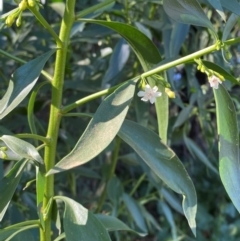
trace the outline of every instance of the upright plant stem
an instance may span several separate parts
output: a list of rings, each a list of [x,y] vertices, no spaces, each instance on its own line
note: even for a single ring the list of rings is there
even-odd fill
[[[44,157],[47,172],[54,166],[56,153],[57,141],[61,116],[60,112],[62,103],[62,97],[66,60],[68,44],[71,28],[75,18],[74,7],[75,9],[75,0],[67,0],[66,3],[65,12],[62,21],[60,31],[59,38],[63,44],[57,43],[59,48],[57,51],[56,58],[54,77],[52,83],[52,97],[50,111],[50,116],[48,129],[47,134],[47,138],[50,138],[50,143],[47,147],[46,145]],[[54,176],[53,175],[45,177],[44,194],[42,210],[44,211],[49,201],[54,195]],[[41,229],[40,234],[40,241],[51,241],[51,214],[50,212],[45,221],[45,230]]]

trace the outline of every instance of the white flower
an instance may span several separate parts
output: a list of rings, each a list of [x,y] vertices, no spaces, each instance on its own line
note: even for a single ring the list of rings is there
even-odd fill
[[[152,88],[148,85],[146,85],[144,91],[140,91],[136,94],[140,97],[142,97],[141,100],[146,102],[147,101],[149,100],[152,105],[156,100],[156,98],[161,96],[162,94],[161,92],[157,92],[158,88],[159,87],[155,86]]]
[[[222,83],[222,81],[217,77],[213,75],[213,77],[212,75],[209,79],[210,86],[215,89],[218,89],[220,83],[221,85]]]

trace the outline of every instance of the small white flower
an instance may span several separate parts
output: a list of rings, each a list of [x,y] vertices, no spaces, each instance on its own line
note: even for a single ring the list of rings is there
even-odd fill
[[[212,75],[209,79],[210,86],[215,89],[218,89],[220,83],[221,85],[222,83],[222,81],[217,77],[213,75],[213,77]]]
[[[158,88],[159,87],[155,86],[152,88],[148,85],[146,85],[144,91],[140,91],[136,94],[140,97],[142,97],[141,100],[146,102],[147,101],[149,100],[152,105],[156,100],[156,98],[161,96],[162,94],[161,92],[157,92]]]

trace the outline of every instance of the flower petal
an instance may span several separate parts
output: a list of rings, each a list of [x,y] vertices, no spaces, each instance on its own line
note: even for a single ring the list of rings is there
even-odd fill
[[[144,91],[140,91],[136,94],[140,97],[142,97],[146,94],[145,93]]]

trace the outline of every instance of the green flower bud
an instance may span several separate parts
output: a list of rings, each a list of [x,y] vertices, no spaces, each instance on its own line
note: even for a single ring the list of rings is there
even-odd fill
[[[168,96],[170,98],[175,98],[176,96],[175,97],[175,92],[171,91],[169,88],[165,88],[165,92]]]
[[[22,0],[19,4],[19,10],[24,11],[27,7],[27,1],[26,0]]]
[[[15,19],[16,18],[12,15],[10,15],[6,18],[5,22],[8,27],[11,27]]]
[[[19,27],[21,25],[22,21],[22,14],[19,14],[19,15],[16,21],[16,26]]]
[[[34,7],[36,5],[36,1],[34,0],[28,0],[28,4],[30,7]]]
[[[206,70],[205,66],[203,64],[200,69],[200,70],[203,74]]]
[[[227,60],[230,60],[232,57],[232,55],[230,51],[228,49],[225,53],[225,56]]]

